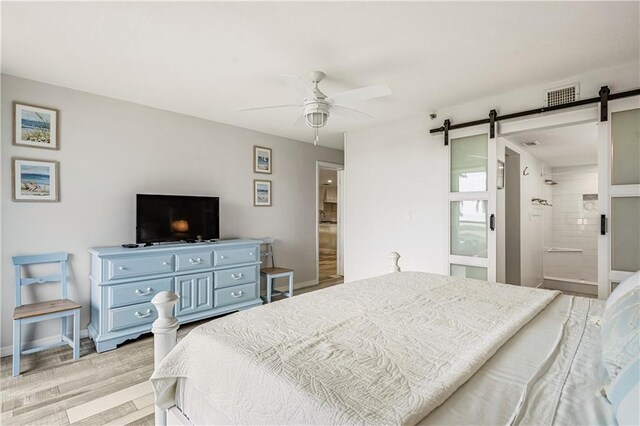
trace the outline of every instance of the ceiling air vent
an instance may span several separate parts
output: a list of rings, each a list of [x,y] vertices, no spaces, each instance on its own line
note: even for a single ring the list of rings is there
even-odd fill
[[[521,144],[528,147],[534,146],[538,146],[541,144],[537,141],[528,141],[526,142],[522,142]]]
[[[569,85],[545,90],[545,107],[548,107],[565,104],[579,100],[579,83],[574,83]]]

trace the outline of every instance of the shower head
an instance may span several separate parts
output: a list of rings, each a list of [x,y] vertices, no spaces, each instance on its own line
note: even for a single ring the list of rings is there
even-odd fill
[[[557,185],[558,183],[556,181],[549,179],[545,179],[544,183],[547,185]]]

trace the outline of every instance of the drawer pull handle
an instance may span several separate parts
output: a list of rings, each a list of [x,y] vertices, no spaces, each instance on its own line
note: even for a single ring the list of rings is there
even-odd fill
[[[235,280],[237,280],[243,278],[243,273],[238,273],[240,274],[235,275],[237,274],[231,274],[231,277]]]
[[[202,263],[202,259],[200,258],[195,258],[197,259],[190,258],[189,261],[192,264],[198,264]]]
[[[152,293],[153,289],[150,287],[148,287],[144,292],[138,289],[135,290],[135,294],[139,296],[146,296]]]
[[[170,265],[170,263],[166,261],[165,260],[162,264],[166,266]]]
[[[253,256],[253,252],[251,252],[250,251],[249,256]]]
[[[237,292],[231,292],[231,296],[234,298],[237,298],[242,297],[243,293],[242,289]]]
[[[147,309],[146,313],[142,314],[140,312],[136,311],[134,315],[138,318],[146,318],[150,316],[151,316],[152,312],[151,309]]]
[[[122,266],[118,267],[118,270],[123,271],[127,269],[128,268],[123,267],[125,266]]]
[[[220,259],[225,259],[226,257],[224,255],[220,255]]]

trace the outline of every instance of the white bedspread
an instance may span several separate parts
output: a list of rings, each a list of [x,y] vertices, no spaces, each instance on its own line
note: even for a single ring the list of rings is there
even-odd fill
[[[176,377],[188,377],[192,384],[215,401],[217,408],[236,423],[269,424],[295,423],[316,424],[356,423],[395,424],[415,424],[440,404],[468,379],[515,333],[547,305],[559,293],[423,273],[403,272],[333,287],[216,320],[195,329],[169,354],[151,378],[161,407],[174,406]]]

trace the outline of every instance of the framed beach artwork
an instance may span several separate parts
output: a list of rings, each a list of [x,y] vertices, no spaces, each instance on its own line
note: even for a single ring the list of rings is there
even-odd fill
[[[18,103],[14,101],[14,136],[13,145],[50,149],[58,149],[57,118],[58,114],[57,110]]]
[[[272,202],[272,182],[268,180],[254,180],[254,206],[271,206]]]
[[[272,150],[269,148],[257,146],[254,146],[254,172],[259,173],[272,174]]]
[[[55,202],[59,201],[59,162],[55,161],[48,161],[17,158],[12,158],[12,175],[13,197],[13,201],[50,202]]]

